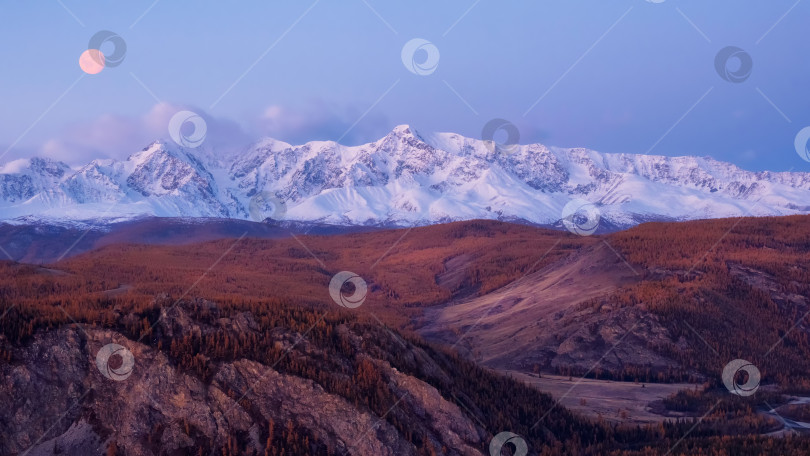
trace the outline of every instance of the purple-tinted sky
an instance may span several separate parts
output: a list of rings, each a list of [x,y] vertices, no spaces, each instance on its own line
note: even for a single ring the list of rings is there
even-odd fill
[[[492,118],[506,118],[519,128],[522,141],[569,147],[586,147],[606,152],[707,155],[750,169],[810,171],[793,148],[797,132],[810,124],[810,41],[806,37],[810,1],[655,0],[464,1],[300,0],[230,2],[165,0],[123,3],[70,0],[35,2],[1,1],[0,96],[0,163],[31,154],[49,155],[74,164],[96,157],[124,157],[157,137],[166,137],[168,120],[180,108],[198,112],[208,121],[210,145],[223,147],[243,144],[265,134],[293,143],[330,138],[352,145],[377,139],[398,124],[409,123],[422,132],[451,131],[479,138],[483,126]],[[111,30],[126,41],[127,51],[123,62],[96,75],[83,74],[77,60],[99,30]],[[403,65],[402,48],[412,38],[429,40],[439,53],[438,66],[429,74],[417,75]],[[740,47],[754,63],[749,76],[739,83],[725,81],[716,71],[715,56],[728,45]],[[741,62],[733,57],[725,68],[733,75]],[[418,65],[428,56],[425,47],[414,56]],[[101,50],[112,54],[109,42]]]

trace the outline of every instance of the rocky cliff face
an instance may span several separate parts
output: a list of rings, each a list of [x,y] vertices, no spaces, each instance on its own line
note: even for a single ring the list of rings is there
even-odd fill
[[[0,454],[65,455],[121,454],[136,455],[163,454],[210,454],[215,450],[260,454],[286,448],[286,454],[420,455],[411,438],[401,431],[408,429],[445,454],[482,455],[484,433],[450,400],[445,399],[432,385],[403,373],[385,361],[368,354],[368,341],[376,336],[349,325],[339,326],[340,339],[356,347],[357,356],[336,359],[302,334],[279,327],[272,331],[273,343],[287,361],[307,363],[310,369],[318,369],[320,357],[331,356],[331,362],[350,366],[357,363],[378,374],[397,401],[383,417],[351,399],[329,391],[316,381],[288,373],[278,367],[243,358],[215,363],[198,353],[198,362],[210,362],[210,375],[201,376],[178,366],[176,346],[157,348],[148,340],[137,342],[114,330],[74,326],[38,333],[30,341],[12,350],[10,363],[0,363],[0,397],[5,405],[0,411],[2,430]],[[264,335],[252,312],[244,312],[225,317],[214,303],[199,301],[164,310],[155,331],[162,340],[175,341],[192,338],[247,341]],[[109,343],[120,344],[132,354],[134,365],[129,376],[119,381],[106,377],[97,364],[96,355]],[[425,357],[424,353],[402,340],[397,340],[412,357]],[[112,356],[109,365],[113,370],[122,368],[122,361]],[[211,317],[200,322],[199,313]],[[136,319],[132,314],[121,319]]]

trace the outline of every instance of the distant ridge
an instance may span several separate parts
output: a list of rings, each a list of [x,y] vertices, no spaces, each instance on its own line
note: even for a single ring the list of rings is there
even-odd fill
[[[191,150],[159,140],[124,160],[95,160],[78,169],[44,158],[16,160],[0,167],[0,220],[18,224],[44,221],[48,223],[113,222],[145,217],[209,217],[260,221],[266,218],[345,225],[424,225],[458,220],[487,219],[522,221],[543,225],[560,224],[566,204],[576,199],[594,204],[601,216],[601,227],[625,228],[647,220],[682,220],[744,216],[810,214],[810,173],[752,172],[710,158],[609,154],[583,149],[566,149],[534,144],[506,148],[494,147],[490,143],[446,132],[424,137],[405,124],[375,142],[349,148],[327,140],[296,146],[265,137],[231,158],[222,158],[205,146]]]

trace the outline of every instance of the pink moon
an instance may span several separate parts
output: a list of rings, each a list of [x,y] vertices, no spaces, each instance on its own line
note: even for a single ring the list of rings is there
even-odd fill
[[[102,52],[96,49],[88,49],[82,53],[79,59],[79,65],[84,72],[91,75],[100,73],[105,67],[105,58]]]

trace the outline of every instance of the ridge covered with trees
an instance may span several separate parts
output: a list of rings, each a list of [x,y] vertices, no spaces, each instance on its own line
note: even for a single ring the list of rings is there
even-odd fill
[[[786,392],[810,390],[810,345],[803,317],[810,308],[810,216],[643,225],[605,238],[644,275],[640,281],[585,305],[613,307],[639,306],[658,315],[673,335],[690,341],[689,347],[713,347],[673,353],[682,370],[672,372],[672,381],[694,372],[706,373],[708,383],[694,393],[681,393],[667,400],[668,407],[695,415],[655,425],[630,427],[590,421],[565,410],[546,394],[423,341],[408,331],[411,320],[424,308],[461,296],[487,293],[600,240],[499,222],[463,222],[415,229],[405,236],[399,231],[275,240],[222,240],[190,246],[113,245],[46,267],[0,261],[0,364],[20,363],[14,354],[40,333],[79,325],[113,330],[165,353],[178,368],[208,383],[224,364],[246,358],[312,382],[387,421],[423,455],[444,454],[446,449],[435,448],[413,411],[387,413],[399,399],[389,387],[390,380],[372,358],[435,387],[445,399],[458,405],[486,437],[480,451],[486,453],[489,437],[507,429],[528,441],[531,454],[552,455],[574,454],[649,455],[669,454],[742,455],[810,453],[810,439],[761,436],[779,426],[756,412],[763,402],[776,403],[784,399],[761,392],[748,399],[720,393],[719,372],[728,360],[744,357],[759,366],[765,380]],[[292,422],[257,422],[268,454],[335,454],[327,443]],[[173,336],[161,329],[161,313],[173,307],[193,309],[193,319],[213,329],[215,320],[248,311],[259,325],[255,333],[243,334],[221,329]],[[328,296],[329,279],[339,270],[350,270],[363,276],[370,286],[366,303],[356,311],[340,310]],[[218,446],[190,427],[187,433],[211,454],[240,454],[248,449],[248,436],[234,435],[226,446]],[[275,343],[277,332],[301,335],[318,350],[282,356],[284,348]],[[364,335],[359,347],[346,338],[341,326]],[[451,260],[465,263],[459,274],[446,278]],[[125,449],[111,445],[109,454],[126,454]]]

